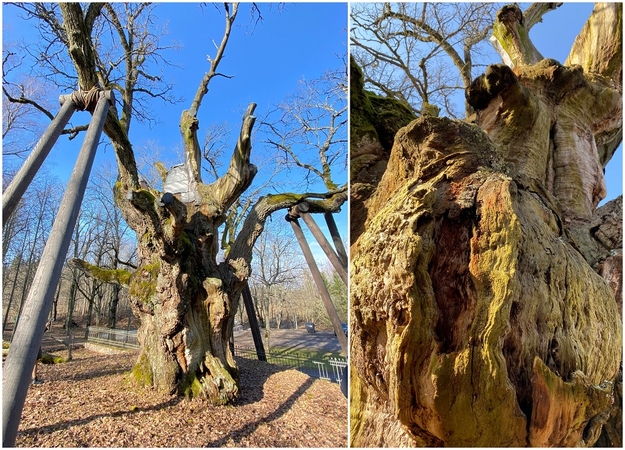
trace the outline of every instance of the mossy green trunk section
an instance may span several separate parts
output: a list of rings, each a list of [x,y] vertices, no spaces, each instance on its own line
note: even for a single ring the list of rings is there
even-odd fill
[[[216,404],[224,404],[232,401],[238,393],[238,371],[228,344],[231,336],[237,298],[240,292],[241,284],[234,280],[228,270],[199,257],[203,253],[213,254],[196,241],[194,246],[187,233],[183,231],[178,238],[181,242],[178,248],[186,248],[183,258],[170,260],[161,258],[154,252],[147,251],[153,246],[148,238],[141,241],[145,246],[139,253],[150,257],[136,271],[130,280],[129,295],[135,312],[141,320],[138,338],[141,345],[141,353],[133,371],[134,378],[142,385],[153,386],[160,390],[189,397],[204,397]]]
[[[591,441],[583,425],[599,421],[611,402],[597,396],[598,389],[612,399],[613,388],[599,385],[616,378],[621,359],[622,327],[614,294],[608,283],[591,268],[569,238],[555,200],[517,171],[504,148],[496,146],[479,127],[447,119],[421,118],[398,131],[385,175],[366,205],[371,213],[357,242],[352,246],[351,285],[351,416],[352,446],[536,446],[547,429],[557,427],[551,419],[543,423],[534,419],[539,414],[560,418],[559,403],[565,404],[576,430],[566,430],[560,442],[569,445]],[[554,400],[547,405],[534,398],[538,388],[534,360],[545,363],[544,382],[581,383],[586,388],[575,390],[574,397],[558,397],[563,390],[547,388]]]
[[[398,130],[416,118],[409,108],[395,100],[378,96],[365,90],[363,72],[352,57],[350,63],[350,206],[351,210],[350,233],[350,238],[353,242],[362,231],[362,225],[366,219],[368,213],[365,203],[371,195],[384,174],[395,136]]]

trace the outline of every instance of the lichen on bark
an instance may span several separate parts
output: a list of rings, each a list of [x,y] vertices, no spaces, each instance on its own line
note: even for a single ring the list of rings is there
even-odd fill
[[[415,445],[484,446],[525,446],[532,442],[527,429],[536,407],[532,399],[533,359],[538,356],[564,382],[574,376],[593,386],[616,377],[620,360],[621,326],[611,288],[590,267],[567,236],[554,203],[544,201],[535,189],[500,171],[502,152],[475,126],[436,118],[421,118],[398,132],[386,173],[368,206],[377,213],[368,220],[365,231],[352,248],[352,363],[358,389],[352,390],[352,442],[366,446],[370,435],[378,435],[375,445],[399,445],[407,441]],[[585,421],[605,411],[586,393],[575,398],[593,406],[594,414]],[[397,418],[390,434],[378,428],[390,425],[389,418]]]

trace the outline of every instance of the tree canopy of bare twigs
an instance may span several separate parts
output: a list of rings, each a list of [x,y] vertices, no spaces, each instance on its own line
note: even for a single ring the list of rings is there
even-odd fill
[[[461,113],[454,95],[468,87],[475,76],[483,69],[481,56],[485,50],[498,6],[492,3],[438,3],[355,3],[351,5],[350,43],[352,53],[364,72],[366,87],[387,96],[401,101],[418,115],[423,113],[433,115],[443,114],[452,117],[469,116],[473,109],[466,103]]]
[[[334,190],[338,188],[336,176],[337,169],[345,170],[347,163],[347,67],[345,59],[341,68],[324,73],[320,78],[313,80],[302,80],[298,91],[281,103],[263,119],[262,124],[270,134],[265,143],[277,150],[278,157],[287,168],[293,165],[305,170],[306,175],[304,179],[306,188],[314,182],[321,181],[328,190]]]

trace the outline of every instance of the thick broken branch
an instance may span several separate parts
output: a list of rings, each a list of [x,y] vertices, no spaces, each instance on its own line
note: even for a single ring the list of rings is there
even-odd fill
[[[534,64],[543,59],[543,57],[533,44],[529,37],[529,28],[525,22],[523,14],[517,4],[505,6],[497,13],[497,17],[493,27],[493,32],[490,40],[495,49],[500,55],[504,63],[512,68],[521,65],[529,65]],[[538,19],[532,17],[534,21]]]
[[[623,7],[622,3],[596,3],[592,13],[581,32],[576,38],[565,64],[570,65],[577,64],[582,66],[585,72],[597,73],[609,78],[615,85],[618,90],[622,92],[622,66],[623,40],[622,17]]]
[[[102,282],[117,284],[123,286],[128,287],[130,281],[131,273],[125,270],[119,269],[107,269],[98,267],[78,258],[70,259],[67,264],[69,268],[78,270],[87,276],[98,280]]]
[[[256,166],[250,163],[250,156],[252,147],[251,142],[251,134],[256,118],[253,114],[257,104],[251,103],[245,113],[238,141],[230,161],[230,165],[227,173],[209,186],[210,192],[222,212],[227,211],[234,202],[251,184],[256,174],[257,170]]]

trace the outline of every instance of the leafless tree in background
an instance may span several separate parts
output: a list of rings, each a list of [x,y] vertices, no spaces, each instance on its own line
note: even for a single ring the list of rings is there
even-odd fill
[[[438,115],[439,109],[445,115],[456,118],[470,115],[473,109],[466,103],[463,111],[458,110],[458,97],[482,68],[480,57],[486,47],[498,5],[493,3],[355,3],[351,5],[351,21],[350,34],[351,52],[365,74],[365,87],[400,101],[419,115],[423,112],[432,115]]]

